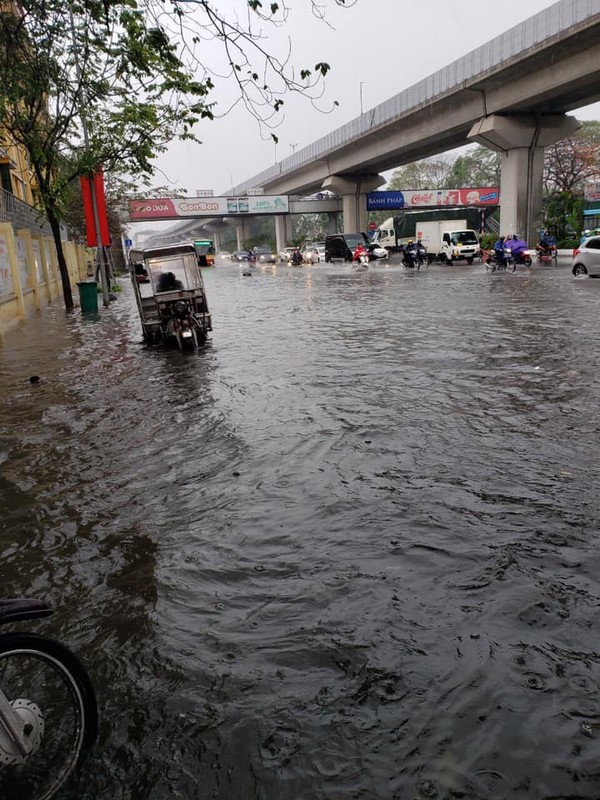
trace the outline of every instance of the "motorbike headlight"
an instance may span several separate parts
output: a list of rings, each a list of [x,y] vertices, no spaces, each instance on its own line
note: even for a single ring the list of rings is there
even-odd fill
[[[173,311],[174,315],[180,318],[187,316],[187,306],[186,302],[182,300],[179,300],[173,303]]]

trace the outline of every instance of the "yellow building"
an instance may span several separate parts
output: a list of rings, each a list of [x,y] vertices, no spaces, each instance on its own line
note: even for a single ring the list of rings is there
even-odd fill
[[[34,205],[34,194],[35,178],[25,153],[21,147],[8,142],[6,135],[0,134],[0,188],[30,205]]]

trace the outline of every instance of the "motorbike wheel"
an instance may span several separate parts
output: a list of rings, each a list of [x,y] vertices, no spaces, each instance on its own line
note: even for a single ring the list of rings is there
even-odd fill
[[[22,721],[22,732],[31,744],[30,752],[24,756],[17,749],[0,722],[0,796],[5,800],[49,800],[67,780],[75,768],[83,752],[94,743],[97,733],[97,706],[93,686],[85,670],[75,655],[63,645],[53,640],[35,634],[13,633],[0,637],[0,688]]]
[[[508,272],[514,273],[516,269],[516,263],[511,260],[506,262],[505,270]]]
[[[530,267],[532,264],[532,260],[530,256],[528,254],[526,257],[525,255],[524,262],[525,266]]]

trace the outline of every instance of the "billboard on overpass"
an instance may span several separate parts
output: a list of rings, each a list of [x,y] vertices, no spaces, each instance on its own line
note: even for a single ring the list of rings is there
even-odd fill
[[[130,221],[183,219],[188,218],[243,215],[248,214],[269,214],[288,213],[289,203],[287,195],[258,195],[254,196],[230,197],[156,198],[129,201]]]
[[[375,191],[367,194],[367,210],[372,211],[413,208],[429,208],[457,206],[495,206],[500,204],[500,192],[499,187],[468,188],[429,190],[392,191]]]

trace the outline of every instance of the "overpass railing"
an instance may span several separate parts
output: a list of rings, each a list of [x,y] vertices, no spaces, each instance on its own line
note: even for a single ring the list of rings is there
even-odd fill
[[[350,142],[356,138],[411,112],[441,96],[483,77],[527,50],[556,38],[570,29],[589,19],[600,18],[598,10],[598,0],[558,0],[560,1],[510,29],[443,68],[318,140],[289,156],[245,182],[235,187],[235,194],[241,194],[324,156]]]

